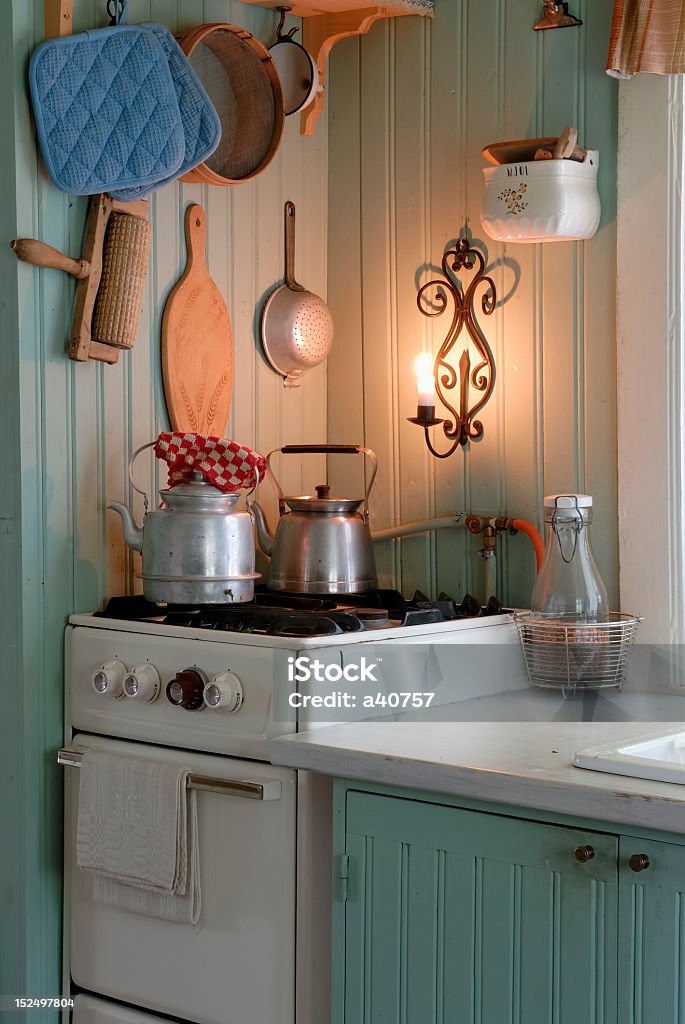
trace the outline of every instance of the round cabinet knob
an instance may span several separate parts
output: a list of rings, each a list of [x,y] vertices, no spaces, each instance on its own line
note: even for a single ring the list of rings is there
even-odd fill
[[[228,713],[234,713],[239,710],[243,702],[243,692],[241,683],[238,677],[230,670],[213,677],[211,681],[204,687],[204,699],[209,709],[224,711]]]
[[[650,858],[645,854],[635,854],[630,857],[628,863],[631,870],[635,872],[639,872],[647,869],[650,865]]]
[[[125,676],[123,684],[124,692],[127,697],[136,699],[142,702],[152,703],[156,700],[160,692],[161,684],[159,675],[154,666],[147,662],[136,666]]]
[[[588,845],[576,847],[574,851],[574,857],[577,862],[581,863],[585,863],[595,857],[595,851],[593,847]]]
[[[166,689],[167,699],[174,705],[189,711],[199,710],[204,705],[204,690],[207,683],[207,677],[203,671],[196,668],[187,668],[177,673],[174,679],[168,683]]]
[[[91,681],[94,691],[100,695],[118,699],[124,695],[124,682],[127,672],[126,666],[120,660],[114,659],[103,663],[101,667],[93,673]]]

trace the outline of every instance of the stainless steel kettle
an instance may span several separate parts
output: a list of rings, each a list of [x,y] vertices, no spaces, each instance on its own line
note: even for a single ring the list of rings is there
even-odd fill
[[[129,508],[120,502],[112,502],[107,506],[121,514],[125,540],[129,547],[142,553],[142,578],[145,598],[153,602],[176,604],[236,603],[249,601],[254,597],[255,559],[253,523],[251,513],[234,511],[240,493],[226,493],[207,482],[200,472],[194,472],[192,480],[161,491],[162,506],[148,513],[148,496],[134,484],[131,473],[136,456],[156,442],[151,442],[136,449],[129,461],[129,478],[134,489],[144,495],[145,513],[143,528],[138,527]]]
[[[263,510],[256,502],[248,502],[255,516],[259,544],[264,553],[272,557],[267,585],[270,590],[320,594],[355,593],[378,587],[378,582],[369,523],[368,499],[377,471],[377,460],[374,452],[358,445],[290,445],[271,451],[267,457],[267,470],[278,496],[280,516],[275,535],[271,532]],[[364,498],[330,498],[328,485],[317,486],[315,495],[285,496],[270,466],[271,456],[278,451],[285,454],[362,454],[367,456],[372,464]]]

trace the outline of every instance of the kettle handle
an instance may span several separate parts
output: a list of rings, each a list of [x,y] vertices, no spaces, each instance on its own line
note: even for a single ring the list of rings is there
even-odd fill
[[[372,468],[364,496],[364,517],[368,518],[369,513],[368,500],[377,472],[377,458],[375,452],[368,448],[358,445],[326,444],[314,444],[308,445],[300,444],[298,445],[287,445],[283,447],[274,449],[268,453],[266,460],[267,472],[271,478],[280,504],[284,499],[284,495],[279,483],[270,465],[271,456],[277,452],[284,454],[361,454],[366,455],[372,464]]]
[[[146,515],[149,507],[148,494],[143,490],[137,487],[133,479],[132,472],[134,462],[138,455],[148,448],[154,447],[157,441],[153,441],[144,444],[135,450],[130,457],[128,464],[128,475],[131,486],[135,491],[143,496],[145,513]]]
[[[252,488],[249,489],[246,493],[246,505],[251,514],[251,506],[252,504],[249,500],[250,496],[254,493],[259,485],[260,481],[260,476],[259,469],[256,465],[254,470],[255,474],[255,482]]]
[[[287,445],[273,451],[279,451],[283,454],[320,454],[324,453],[339,454],[356,454],[362,451],[369,451],[362,448],[358,445],[345,445],[323,444],[303,445]]]

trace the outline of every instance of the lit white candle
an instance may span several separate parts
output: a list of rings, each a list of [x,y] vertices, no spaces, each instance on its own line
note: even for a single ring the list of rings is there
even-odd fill
[[[428,353],[422,353],[416,359],[414,365],[414,371],[417,377],[418,397],[418,406],[435,407],[435,386],[433,368],[433,361],[431,357]]]

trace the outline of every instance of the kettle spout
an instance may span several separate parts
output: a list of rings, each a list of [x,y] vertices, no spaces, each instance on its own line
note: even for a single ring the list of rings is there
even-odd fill
[[[274,536],[271,532],[264,512],[260,505],[256,502],[250,502],[249,507],[254,516],[257,528],[258,543],[262,551],[268,556],[272,555],[274,544]]]
[[[124,538],[127,545],[133,550],[142,552],[143,542],[143,529],[138,527],[135,522],[129,508],[125,505],[115,501],[110,503],[107,507],[116,511],[120,514],[123,522]]]

